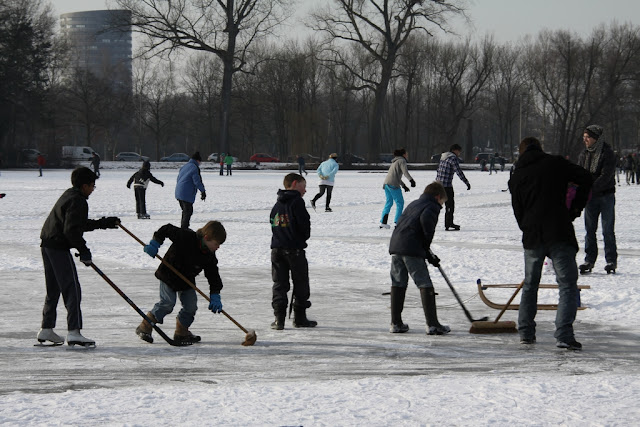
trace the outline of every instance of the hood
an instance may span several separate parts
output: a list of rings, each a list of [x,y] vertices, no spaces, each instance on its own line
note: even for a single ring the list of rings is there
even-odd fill
[[[298,197],[301,197],[301,194],[296,190],[284,190],[280,189],[282,190],[278,190],[277,197],[278,202],[286,203]]]

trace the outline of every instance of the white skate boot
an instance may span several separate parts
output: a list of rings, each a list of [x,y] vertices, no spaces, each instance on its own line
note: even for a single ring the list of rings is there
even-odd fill
[[[56,346],[64,344],[64,339],[55,333],[52,328],[44,328],[39,331],[37,338],[39,343],[35,346]]]
[[[82,336],[79,329],[69,330],[66,338],[67,340],[67,344],[70,346],[80,345],[84,347],[95,347],[95,341],[89,339]]]

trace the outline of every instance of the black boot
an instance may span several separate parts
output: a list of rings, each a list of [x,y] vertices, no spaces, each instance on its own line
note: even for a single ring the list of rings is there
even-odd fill
[[[286,316],[286,308],[282,309],[280,309],[274,310],[275,319],[272,323],[271,325],[271,329],[279,330],[283,330]]]
[[[437,317],[437,312],[435,298],[435,291],[433,287],[429,287],[420,289],[422,304],[426,319],[427,325],[427,335],[443,335],[450,332],[450,327],[440,324]]]
[[[294,303],[294,317],[293,326],[297,328],[304,327],[316,327],[318,322],[311,320],[307,319],[306,314],[306,308],[309,308],[311,306],[311,302],[307,301],[303,305],[299,305]]]
[[[390,333],[403,333],[409,331],[409,326],[402,321],[401,314],[403,309],[406,292],[406,287],[399,287],[391,286],[391,320]]]

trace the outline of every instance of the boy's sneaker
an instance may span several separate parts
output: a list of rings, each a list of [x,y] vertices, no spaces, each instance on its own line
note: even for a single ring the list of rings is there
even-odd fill
[[[390,225],[385,223],[380,223],[379,228],[382,229],[390,229]]]
[[[582,350],[582,345],[573,338],[569,340],[558,340],[556,344],[557,347],[559,348],[579,351],[577,350]]]
[[[404,323],[398,324],[394,324],[392,323],[390,327],[390,333],[404,333],[408,331],[409,330],[409,326],[408,325]]]
[[[449,326],[443,325],[438,325],[436,326],[429,326],[427,330],[427,335],[443,335],[448,334],[451,330]]]
[[[537,343],[536,342],[536,338],[534,337],[530,338],[521,338],[520,341],[521,344],[529,345]]]
[[[60,345],[64,343],[64,339],[55,333],[52,328],[44,328],[39,331],[37,336],[37,340],[41,343],[48,341],[56,345]]]
[[[325,210],[325,212],[332,212],[332,209],[329,207],[328,206]]]

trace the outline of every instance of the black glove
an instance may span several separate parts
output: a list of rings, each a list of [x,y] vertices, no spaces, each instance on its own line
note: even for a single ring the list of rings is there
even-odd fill
[[[129,182],[127,185],[128,190],[129,189],[131,188],[131,184]]]
[[[403,189],[405,192],[409,192],[410,190],[408,187],[403,185]]]
[[[467,183],[467,190],[470,190],[471,188],[471,187],[470,183]]]
[[[207,192],[203,191],[201,193],[201,199],[203,202],[206,198],[206,193]]]
[[[164,182],[160,181],[161,188],[162,187],[164,187]]]
[[[119,218],[115,217],[102,217],[99,221],[98,219],[99,224],[99,228],[104,229],[115,229],[120,223],[121,222]]]
[[[81,262],[85,264],[86,266],[90,266],[92,263],[92,259],[90,250],[87,248],[80,250],[79,254],[79,258]]]
[[[416,185],[415,181],[412,179],[411,178],[410,183],[411,187],[415,187]]]
[[[439,267],[440,263],[440,259],[434,254],[430,251],[429,251],[427,255],[427,261],[431,264],[436,267]]]

